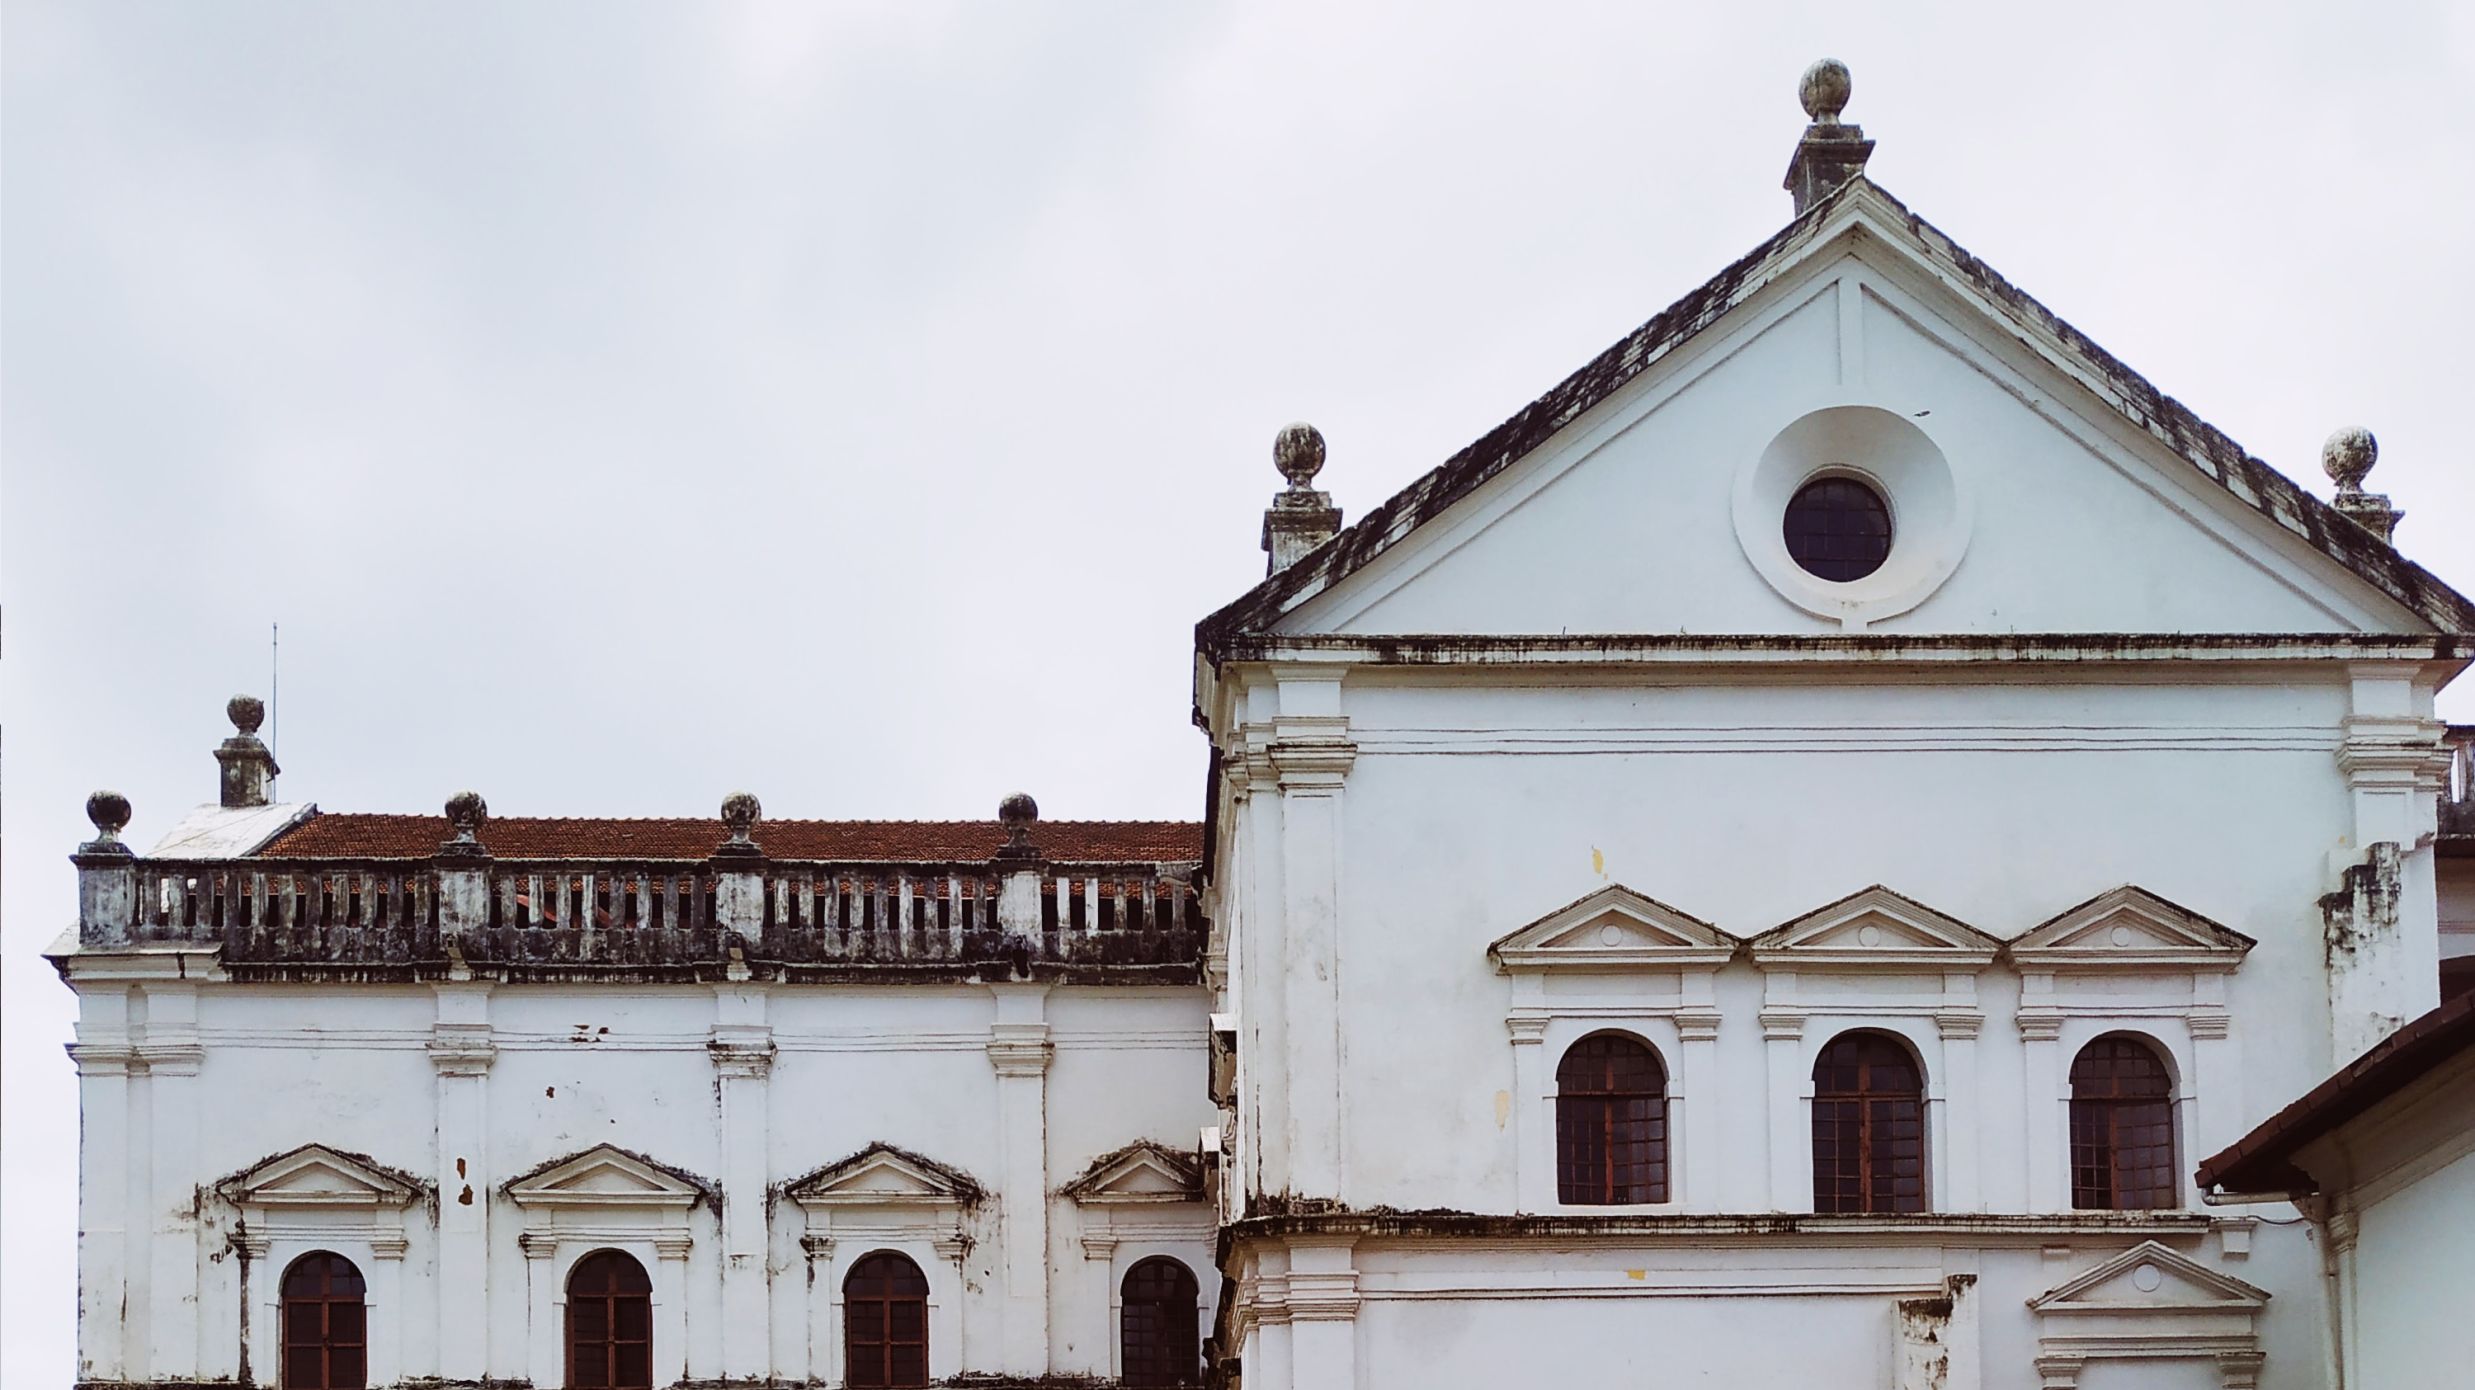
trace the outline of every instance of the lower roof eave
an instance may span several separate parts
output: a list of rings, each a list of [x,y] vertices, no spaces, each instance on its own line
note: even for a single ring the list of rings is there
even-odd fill
[[[1522,634],[1518,635],[1241,633],[1226,637],[1205,653],[1212,664],[1278,663],[1429,667],[1671,665],[1771,665],[1810,662],[1880,666],[1930,666],[1999,663],[2088,664],[2202,662],[2444,662],[2453,676],[2475,657],[2475,634],[2281,633],[2090,633],[1976,634]]]

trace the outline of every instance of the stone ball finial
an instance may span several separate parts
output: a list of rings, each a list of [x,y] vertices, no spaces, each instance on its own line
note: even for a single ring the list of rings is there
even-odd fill
[[[476,833],[488,814],[486,803],[480,794],[466,789],[455,794],[445,802],[444,812],[460,838],[469,839]]]
[[[2369,430],[2358,426],[2351,426],[2337,430],[2325,441],[2322,452],[2323,469],[2338,485],[2341,492],[2357,492],[2377,461],[2378,447],[2375,437]]]
[[[1017,792],[1004,797],[998,808],[999,821],[1010,829],[1024,828],[1037,821],[1039,813],[1036,801],[1027,793]]]
[[[87,816],[96,829],[101,840],[107,842],[116,841],[120,831],[129,823],[132,813],[131,803],[123,794],[110,790],[97,790],[88,797],[85,807]]]
[[[1326,441],[1316,428],[1302,421],[1284,426],[1275,438],[1274,453],[1276,466],[1294,489],[1306,490],[1323,467],[1326,457]]]
[[[1852,88],[1851,73],[1846,64],[1834,58],[1824,58],[1810,65],[1802,75],[1799,87],[1800,101],[1810,120],[1825,125],[1836,124],[1850,97]]]
[[[265,714],[264,704],[258,697],[242,694],[233,696],[227,703],[226,710],[227,716],[241,737],[254,737],[262,725]]]
[[[756,796],[743,790],[732,792],[723,798],[720,808],[720,815],[728,829],[732,843],[747,843],[753,828],[762,815],[761,804]]]

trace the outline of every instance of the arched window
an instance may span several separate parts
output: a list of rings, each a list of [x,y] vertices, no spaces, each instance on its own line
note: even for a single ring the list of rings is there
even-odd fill
[[[1197,1279],[1183,1263],[1166,1257],[1151,1257],[1134,1264],[1126,1274],[1121,1291],[1121,1363],[1123,1384],[1130,1387],[1170,1387],[1200,1384]]]
[[[288,1266],[281,1283],[282,1385],[286,1390],[359,1390],[366,1385],[366,1313],[364,1278],[349,1259],[323,1250],[304,1255]]]
[[[918,1387],[927,1385],[927,1284],[917,1265],[901,1254],[881,1250],[856,1262],[844,1283],[846,1384],[852,1387]]]
[[[2095,1039],[2080,1051],[2071,1066],[2070,1145],[2074,1207],[2082,1209],[2144,1209],[2180,1206],[2173,1136],[2172,1079],[2156,1049],[2143,1038],[2116,1033]]]
[[[1665,1076],[1658,1054],[1641,1042],[1618,1034],[1598,1034],[1581,1040],[1565,1053],[1557,1072],[1557,1168],[1559,1201],[1568,1204],[1617,1205],[1665,1202],[1668,1195]]]
[[[1850,1032],[1833,1039],[1820,1053],[1814,1070],[1813,1130],[1814,1210],[1820,1213],[1907,1213],[1927,1210],[1923,1081],[1920,1068],[1903,1044],[1879,1032]]]
[[[603,1250],[584,1257],[572,1270],[567,1281],[567,1386],[572,1390],[649,1390],[653,1383],[651,1368],[651,1283],[641,1263],[621,1251]]]

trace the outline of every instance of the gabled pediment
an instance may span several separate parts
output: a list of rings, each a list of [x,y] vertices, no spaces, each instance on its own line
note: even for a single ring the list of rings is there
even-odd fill
[[[882,1206],[956,1206],[976,1204],[985,1194],[981,1186],[962,1171],[888,1144],[879,1143],[785,1185],[784,1192],[802,1206],[827,1205]]]
[[[1201,1201],[1203,1197],[1202,1175],[1194,1160],[1153,1141],[1139,1141],[1096,1158],[1082,1174],[1064,1186],[1062,1194],[1081,1204],[1148,1204]]]
[[[2030,1309],[2042,1313],[2083,1313],[2255,1311],[2270,1298],[2269,1292],[2200,1264],[2153,1239],[2122,1252],[2027,1302]]]
[[[1704,921],[1617,883],[1597,890],[1495,941],[1488,949],[1500,972],[1559,970],[1604,972],[1716,967],[1730,961],[1740,944],[1737,938]]]
[[[238,1205],[274,1207],[401,1207],[421,1196],[426,1189],[415,1176],[379,1164],[365,1156],[311,1143],[268,1159],[217,1184],[219,1191]]]
[[[2006,950],[2023,970],[2088,970],[2169,967],[2233,970],[2255,943],[2252,939],[2138,886],[2124,885],[2078,905],[2013,939]]]
[[[632,1208],[688,1208],[712,1194],[710,1185],[690,1174],[614,1146],[602,1145],[542,1166],[511,1181],[505,1189],[510,1199],[523,1206]]]
[[[1761,967],[1980,969],[1991,963],[2003,943],[1983,932],[1883,886],[1876,885],[1798,917],[1751,940],[1751,957]]]
[[[1861,175],[1461,451],[1198,626],[1207,656],[1237,649],[1247,636],[1850,633],[2453,633],[2475,630],[2475,604],[2160,392]],[[1860,469],[1884,480],[1901,523],[1885,568],[1845,587],[1766,582],[1755,571],[1782,564],[1779,496],[1756,461],[1800,427],[1844,406],[1880,413],[1932,449],[1950,485],[1913,486],[1896,478],[1898,450]],[[1784,489],[1815,468],[1855,460],[1817,456],[1789,469]]]

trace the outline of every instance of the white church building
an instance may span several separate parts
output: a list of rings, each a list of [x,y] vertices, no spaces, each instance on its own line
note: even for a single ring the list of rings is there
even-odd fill
[[[2363,1390],[2316,1177],[2270,1192],[2203,1189],[2197,1167],[2418,1016],[2475,964],[2475,849],[2463,732],[2435,720],[2434,695],[2475,657],[2475,606],[2397,552],[2367,432],[2332,436],[2326,504],[2188,412],[1870,181],[1841,66],[1809,71],[1785,228],[1351,527],[1316,482],[1325,447],[1304,425],[1280,432],[1266,580],[1198,624],[1192,714],[1211,750],[1200,823],[1045,821],[1018,795],[989,823],[772,821],[743,793],[712,819],[495,818],[467,791],[436,817],[273,804],[257,701],[234,699],[218,796],[137,855],[125,798],[95,794],[76,923],[52,956],[80,1003],[79,1380],[86,1387],[1200,1386],[1303,1390],[1593,1385],[1894,1387],[1898,1390]],[[2475,1356],[2475,1291],[2459,1288],[2453,1358],[2377,1385],[2448,1384]],[[2442,1117],[2417,1143],[2475,1149],[2475,1117]],[[2475,1227],[2463,1184],[2415,1208]]]

